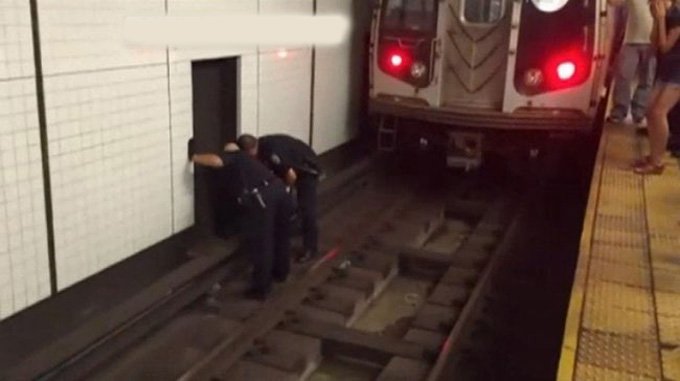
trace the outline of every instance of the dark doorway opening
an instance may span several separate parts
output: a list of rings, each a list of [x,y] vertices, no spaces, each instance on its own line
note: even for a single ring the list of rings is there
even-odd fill
[[[193,124],[193,135],[197,152],[206,153],[217,153],[223,150],[225,143],[236,139],[238,118],[237,108],[238,74],[238,58],[192,61]],[[225,237],[233,234],[236,228],[238,215],[236,202],[227,198],[225,190],[226,184],[220,183],[215,171],[197,166],[194,173],[195,195],[195,214],[196,226],[202,233]]]

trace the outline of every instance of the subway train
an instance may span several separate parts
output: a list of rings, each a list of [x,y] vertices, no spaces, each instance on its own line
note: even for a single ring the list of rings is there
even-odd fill
[[[620,45],[621,16],[604,0],[376,0],[374,8],[369,49],[369,112],[375,122],[379,150],[394,151],[406,143],[421,148],[444,147],[450,166],[478,166],[486,151],[504,152],[509,148],[530,153],[541,147],[575,137],[592,134],[606,107],[612,57]]]

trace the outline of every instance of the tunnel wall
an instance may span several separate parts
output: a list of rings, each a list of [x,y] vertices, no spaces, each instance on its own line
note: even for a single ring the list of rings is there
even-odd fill
[[[0,15],[0,230],[0,318],[7,316],[49,295],[50,291],[49,267],[40,139],[37,105],[36,84],[29,1],[18,3],[3,3]]]
[[[256,46],[233,49],[133,49],[122,44],[117,33],[119,24],[128,16],[234,13],[265,14],[284,13],[313,14],[314,0],[37,0],[38,22],[30,16],[30,0],[0,4],[0,78],[0,246],[0,320],[193,225],[193,174],[186,158],[186,142],[192,136],[191,62],[195,60],[231,57],[240,57],[239,80],[238,131],[256,134],[287,133],[312,143],[319,154],[345,143],[356,135],[357,84],[360,75],[352,75],[351,66],[361,67],[353,40],[368,28],[366,16],[353,24],[357,32],[343,45],[330,48],[317,48],[312,99],[312,47],[290,48],[286,57],[280,57],[275,49],[260,49]],[[316,0],[317,13],[342,13],[355,17],[358,8],[368,16],[368,2],[357,0]],[[43,87],[36,87],[36,65],[32,27],[38,27]],[[44,123],[40,123],[38,104],[44,104]],[[40,139],[41,128],[45,132],[46,142]]]

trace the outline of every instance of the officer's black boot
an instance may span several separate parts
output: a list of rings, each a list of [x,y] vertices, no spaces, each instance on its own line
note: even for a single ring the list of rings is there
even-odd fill
[[[245,292],[244,296],[249,299],[262,300],[266,299],[271,290],[272,282],[272,272],[271,261],[272,251],[266,249],[259,252],[253,253],[253,268],[251,284],[250,288]],[[271,240],[271,237],[266,237],[267,240]],[[262,246],[267,248],[267,245]]]
[[[298,262],[303,263],[312,260],[318,256],[318,248],[317,250],[318,238],[317,211],[317,181],[312,178],[301,177],[298,186],[298,202],[300,206],[301,217],[302,221],[304,246],[305,250],[304,254],[297,259]]]

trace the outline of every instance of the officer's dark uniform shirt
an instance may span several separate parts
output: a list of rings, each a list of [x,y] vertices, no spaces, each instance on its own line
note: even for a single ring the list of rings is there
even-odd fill
[[[241,197],[245,191],[251,191],[255,188],[259,188],[263,187],[265,181],[275,181],[275,176],[268,168],[242,151],[235,152],[222,152],[219,156],[223,162],[223,166],[219,172],[221,179],[221,183],[227,185],[227,191],[230,197]]]
[[[311,147],[302,141],[286,135],[270,135],[259,138],[258,142],[258,149],[260,158],[270,166],[278,176],[284,177],[290,168],[296,170],[298,176],[308,174],[304,169],[310,169],[319,173],[318,157]]]

